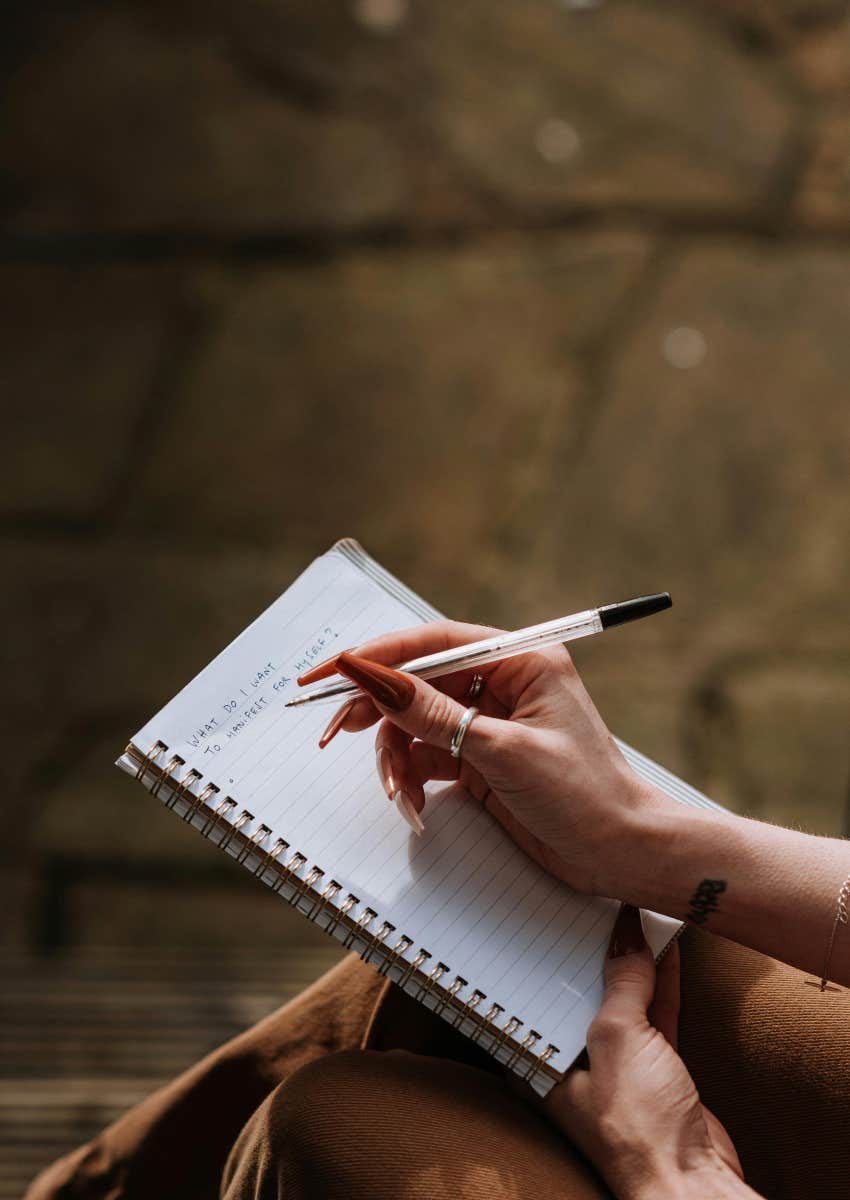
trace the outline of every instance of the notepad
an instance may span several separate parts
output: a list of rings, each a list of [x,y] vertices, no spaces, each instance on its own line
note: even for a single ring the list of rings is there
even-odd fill
[[[579,894],[544,871],[512,842],[500,825],[457,785],[427,784],[424,834],[417,838],[387,799],[376,770],[373,730],[337,736],[322,752],[316,746],[331,712],[322,704],[285,708],[297,691],[296,676],[335,653],[380,634],[439,618],[440,614],[375,561],[353,539],[344,539],[309,565],[293,584],[135,735],[117,764],[139,779],[178,816],[231,855],[288,903],[524,1078],[543,1096],[584,1047],[586,1031],[601,1002],[603,960],[618,906],[613,900]],[[699,807],[716,807],[705,796],[623,743],[618,744],[635,770],[678,800]],[[644,913],[644,928],[655,955],[661,954],[681,926],[670,918]]]

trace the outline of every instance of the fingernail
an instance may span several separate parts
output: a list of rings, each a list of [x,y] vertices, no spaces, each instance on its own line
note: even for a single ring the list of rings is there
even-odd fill
[[[346,718],[351,711],[356,701],[356,697],[344,703],[335,713],[328,724],[321,737],[318,744],[320,748],[324,748],[333,738],[342,726]]]
[[[398,790],[397,784],[394,777],[392,767],[392,759],[389,750],[383,746],[376,749],[376,758],[378,771],[385,790],[390,801],[394,799],[395,794]]]
[[[646,945],[641,922],[639,909],[629,904],[623,903],[613,929],[608,951],[608,957],[614,959],[630,953],[640,952]]]
[[[343,652],[336,660],[337,670],[367,692],[379,705],[393,712],[400,712],[409,706],[415,694],[415,684],[411,678],[389,667]]]
[[[421,836],[424,831],[424,825],[409,796],[403,790],[397,790],[393,798],[397,810],[417,836]]]
[[[324,660],[296,678],[296,683],[301,686],[317,681],[327,676],[335,673],[335,662],[339,655],[339,651],[331,657]],[[354,648],[349,648],[348,653]]]

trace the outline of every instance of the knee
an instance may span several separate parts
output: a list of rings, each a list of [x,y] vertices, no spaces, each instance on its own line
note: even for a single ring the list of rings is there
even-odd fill
[[[247,1195],[257,1200],[278,1200],[290,1196],[322,1196],[328,1199],[346,1194],[352,1175],[369,1167],[359,1161],[357,1134],[353,1131],[357,1113],[367,1101],[368,1084],[363,1080],[370,1067],[362,1061],[382,1057],[377,1052],[347,1051],[325,1056],[299,1069],[272,1091],[242,1131],[231,1153],[225,1169],[221,1194],[224,1200],[240,1200]]]
[[[339,1143],[338,1135],[344,1128],[347,1139],[373,1140],[377,1130],[393,1127],[405,1137],[415,1138],[423,1113],[450,1111],[482,1103],[490,1092],[502,1092],[502,1083],[472,1067],[401,1050],[381,1051],[356,1049],[334,1053],[315,1060],[293,1074],[268,1098],[267,1131],[273,1145],[290,1153],[294,1146],[305,1161],[314,1156],[319,1146],[323,1155]]]
[[[333,1054],[307,1065],[282,1084],[267,1101],[266,1138],[278,1192],[254,1189],[252,1196],[316,1195],[328,1200],[355,1195],[402,1197],[428,1195],[440,1200],[468,1193],[502,1200],[532,1191],[550,1191],[555,1180],[569,1196],[599,1198],[597,1186],[569,1149],[537,1113],[517,1099],[499,1078],[463,1064],[396,1050],[384,1052],[355,1050]]]
[[[334,1136],[343,1124],[349,1133],[371,1106],[375,1085],[385,1073],[383,1060],[389,1056],[376,1051],[348,1050],[324,1056],[299,1069],[272,1092],[265,1105],[265,1134],[269,1146],[277,1157],[296,1160],[306,1167],[314,1163],[317,1153],[327,1156],[338,1142]]]

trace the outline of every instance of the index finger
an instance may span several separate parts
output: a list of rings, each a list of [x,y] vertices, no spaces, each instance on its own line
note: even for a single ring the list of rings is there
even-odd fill
[[[382,664],[394,666],[409,660],[494,636],[503,631],[490,627],[449,620],[438,620],[398,631],[387,633],[353,648],[349,652]],[[319,681],[337,673],[335,667],[337,654],[298,677],[297,682],[301,686]]]

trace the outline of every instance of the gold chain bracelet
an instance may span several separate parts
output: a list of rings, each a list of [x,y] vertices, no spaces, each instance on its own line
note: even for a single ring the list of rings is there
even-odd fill
[[[819,991],[824,992],[827,986],[829,968],[834,944],[839,924],[848,924],[848,906],[850,906],[850,875],[844,882],[838,894],[836,911],[827,946],[825,961]]]

